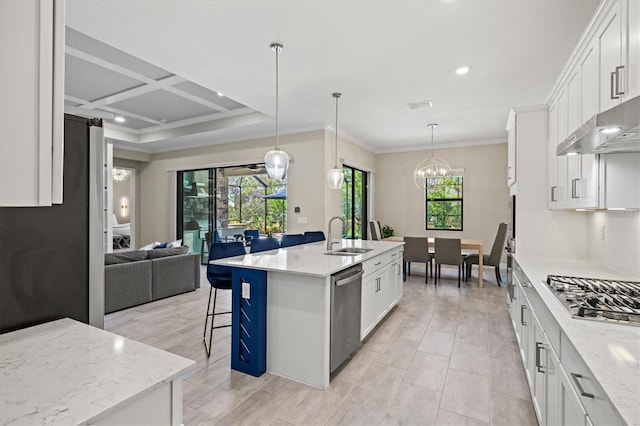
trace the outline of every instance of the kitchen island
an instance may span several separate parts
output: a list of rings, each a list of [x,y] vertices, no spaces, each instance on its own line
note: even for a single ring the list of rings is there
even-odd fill
[[[182,380],[194,366],[196,362],[67,318],[0,335],[0,425],[43,424],[75,425],[80,424],[165,424],[180,425],[182,421]]]
[[[640,277],[631,277],[585,259],[560,259],[514,254],[519,270],[513,272],[522,283],[520,291],[524,290],[524,295],[519,297],[516,288],[516,298],[513,302],[517,318],[516,325],[523,330],[519,339],[524,355],[525,371],[528,363],[531,367],[526,375],[530,383],[535,407],[539,417],[546,414],[547,419],[540,419],[541,424],[568,424],[567,418],[575,414],[582,419],[582,424],[640,424],[640,327],[587,319],[573,318],[545,283],[548,274],[593,278],[638,281]],[[524,347],[527,333],[524,329],[534,324],[534,350],[527,355]],[[520,327],[522,309],[521,304],[525,305],[524,312],[531,310],[531,315],[525,315]],[[560,379],[559,386],[553,378]],[[526,305],[526,296],[531,303]]]
[[[363,272],[361,305],[362,309],[361,338],[366,337],[376,325],[400,299],[402,293],[401,274],[402,248],[405,243],[359,240],[342,240],[340,246],[334,246],[332,251],[348,248],[371,250],[355,255],[327,255],[326,242],[313,243],[212,261],[213,264],[266,272],[266,371],[319,388],[325,388],[329,385],[330,375],[331,275],[355,265],[362,264]],[[235,304],[239,297],[235,295],[232,309],[237,311],[241,308]],[[234,322],[234,328],[240,325]]]

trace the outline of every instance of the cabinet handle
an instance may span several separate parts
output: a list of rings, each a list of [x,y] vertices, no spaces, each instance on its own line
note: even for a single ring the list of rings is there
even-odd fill
[[[570,373],[571,376],[579,391],[582,396],[590,398],[595,398],[594,394],[586,392],[584,390],[581,384],[578,379],[584,377],[580,374],[576,373]]]
[[[527,324],[524,320],[524,311],[526,308],[526,306],[525,305],[521,305],[521,325],[526,326],[527,326]]]
[[[540,355],[540,351],[546,349],[543,343],[537,342],[536,341],[536,346],[535,363],[537,371],[541,373],[545,373],[544,367],[540,364],[541,357]]]
[[[577,183],[581,180],[578,178],[574,179],[572,179],[572,198],[580,198],[580,197],[577,190],[578,186]]]
[[[374,264],[374,266],[378,266],[382,263],[380,262],[378,262]]]
[[[625,94],[624,90],[620,90],[620,79],[621,81],[620,74],[620,70],[624,70],[624,66],[617,66],[615,69],[615,95],[621,95]]]
[[[616,73],[615,71],[614,71],[610,73],[610,100],[619,99],[619,96],[614,96],[615,86],[618,84],[614,82]]]
[[[551,189],[551,201],[553,202],[557,201],[555,191],[556,193],[557,186],[552,186]]]
[[[397,255],[397,252],[395,252],[390,255],[393,257]]]

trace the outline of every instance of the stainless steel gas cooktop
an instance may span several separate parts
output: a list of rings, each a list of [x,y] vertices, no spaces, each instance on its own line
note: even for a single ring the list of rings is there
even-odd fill
[[[640,326],[640,282],[589,278],[548,275],[547,283],[554,294],[574,317],[616,323]]]

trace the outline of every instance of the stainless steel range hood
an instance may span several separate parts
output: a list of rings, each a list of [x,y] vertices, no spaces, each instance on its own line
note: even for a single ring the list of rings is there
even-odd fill
[[[590,153],[597,154],[632,152],[640,152],[640,95],[606,111],[595,115],[580,127],[564,141],[559,144],[556,150],[556,155],[579,154],[586,154]]]

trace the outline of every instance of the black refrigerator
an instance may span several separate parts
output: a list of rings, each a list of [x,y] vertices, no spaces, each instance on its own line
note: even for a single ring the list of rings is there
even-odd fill
[[[104,181],[104,141],[101,120],[65,115],[64,132],[63,204],[46,207],[0,207],[0,334],[11,331],[66,317],[101,327],[103,323],[104,301],[103,255]],[[15,185],[21,184],[17,175]]]

